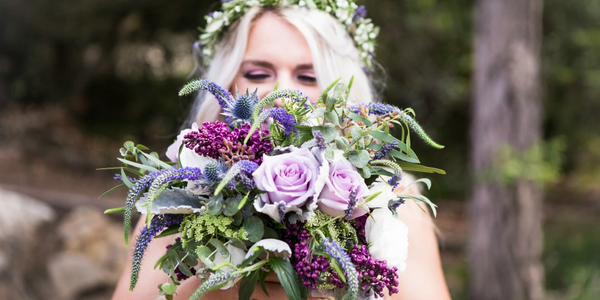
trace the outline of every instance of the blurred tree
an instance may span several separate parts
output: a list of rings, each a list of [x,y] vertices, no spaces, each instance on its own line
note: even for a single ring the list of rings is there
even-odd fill
[[[514,300],[521,299],[543,299],[543,269],[540,259],[542,247],[541,219],[542,215],[542,191],[534,181],[519,174],[511,178],[501,178],[504,161],[498,159],[502,149],[510,148],[516,152],[518,157],[527,157],[539,144],[542,137],[541,126],[542,122],[541,67],[540,57],[542,33],[542,0],[479,0],[476,5],[475,62],[471,150],[472,148],[471,166],[474,179],[470,211],[470,239],[469,243],[470,299]]]

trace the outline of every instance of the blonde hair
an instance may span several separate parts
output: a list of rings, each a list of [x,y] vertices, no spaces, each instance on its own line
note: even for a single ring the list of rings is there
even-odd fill
[[[327,13],[316,9],[301,8],[296,6],[290,7],[264,8],[255,7],[250,10],[238,21],[232,25],[216,48],[216,52],[210,64],[206,70],[200,70],[203,78],[214,82],[223,87],[230,88],[243,60],[248,42],[248,37],[254,21],[261,17],[266,11],[274,13],[282,18],[298,29],[305,38],[311,51],[314,69],[319,87],[323,89],[341,76],[341,82],[348,83],[351,77],[355,76],[349,99],[357,103],[373,102],[376,96],[373,90],[372,84],[361,63],[360,54],[349,34],[342,25]],[[208,93],[199,93],[196,98],[186,124],[188,126],[193,122],[204,122],[218,119],[221,109],[216,99]],[[201,52],[196,50],[196,55],[201,56]]]

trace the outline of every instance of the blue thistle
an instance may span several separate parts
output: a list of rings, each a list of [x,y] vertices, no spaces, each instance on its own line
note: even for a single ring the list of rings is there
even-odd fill
[[[223,115],[229,118],[236,123],[252,123],[253,117],[253,112],[256,105],[259,101],[259,98],[256,91],[250,94],[246,90],[246,94],[238,95],[236,101],[230,105],[223,108]]]
[[[208,162],[204,168],[204,176],[206,180],[212,183],[219,183],[223,176],[226,171],[226,167],[225,166],[222,162],[218,161],[214,161]]]
[[[183,215],[156,215],[151,221],[149,227],[143,227],[137,239],[135,248],[133,253],[131,277],[130,282],[130,290],[133,290],[137,282],[141,266],[143,256],[146,249],[151,240],[167,227],[181,223],[183,219]]]
[[[356,299],[359,291],[359,287],[358,274],[351,259],[341,246],[337,244],[335,240],[330,240],[329,238],[325,238],[323,242],[324,250],[328,254],[337,261],[344,273],[347,279],[348,287],[348,292],[343,299]]]

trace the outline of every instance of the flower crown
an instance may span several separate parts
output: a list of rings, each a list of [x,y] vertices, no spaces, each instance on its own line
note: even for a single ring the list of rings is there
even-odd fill
[[[251,8],[256,6],[263,7],[279,7],[294,6],[316,9],[329,13],[343,25],[351,36],[360,52],[360,57],[363,63],[367,68],[371,68],[374,55],[375,41],[379,33],[379,27],[374,26],[370,19],[366,18],[367,11],[363,5],[359,6],[352,0],[221,0],[222,6],[220,11],[216,11],[205,16],[207,23],[199,38],[202,45],[202,53],[205,57],[210,59],[214,56],[215,48],[218,43],[229,26],[244,15]]]

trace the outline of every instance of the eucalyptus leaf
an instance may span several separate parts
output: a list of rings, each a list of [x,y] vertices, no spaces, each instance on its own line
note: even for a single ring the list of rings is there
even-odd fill
[[[357,168],[363,168],[367,165],[370,160],[370,156],[368,152],[369,151],[363,150],[357,151],[353,150],[348,152],[348,160]]]
[[[230,257],[229,256],[230,254],[228,250],[224,244],[220,241],[217,239],[213,238],[209,240],[209,243],[215,247],[221,254],[224,258]]]
[[[207,208],[208,208],[207,212],[211,215],[216,216],[214,215],[219,215],[222,211],[223,206],[222,195],[220,195],[222,197],[218,197],[219,195],[218,195],[214,197],[207,203]]]
[[[167,256],[168,258],[172,263],[176,264],[180,263],[181,260],[178,254],[174,251],[170,249],[170,250],[167,251]]]
[[[335,111],[331,111],[333,112],[325,112],[324,115],[326,119],[327,120],[332,124],[338,126],[339,124],[339,118]]]
[[[223,213],[226,216],[232,216],[234,215],[239,211],[238,206],[242,199],[241,195],[237,195],[237,197],[230,197],[224,200]]]
[[[196,249],[196,253],[198,257],[207,267],[211,268],[211,269],[215,267],[215,265],[210,258],[210,257],[213,252],[211,249],[206,246],[200,246]]]
[[[187,265],[183,264],[180,263],[178,266],[179,271],[183,274],[188,277],[191,277],[195,275],[191,272],[191,271]]]
[[[324,138],[326,143],[332,142],[338,135],[336,128],[333,124],[328,123],[324,125],[316,126],[312,127],[312,129],[313,135],[316,130],[320,131]]]
[[[168,282],[170,283],[165,283],[161,285],[161,290],[166,294],[171,295],[175,293],[177,289],[177,286],[172,282]]]
[[[355,140],[357,140],[361,138],[362,136],[362,131],[359,126],[355,125],[353,126],[352,126],[350,131],[352,139]]]
[[[312,119],[317,118],[323,116],[326,110],[325,107],[319,107],[314,110],[309,117],[309,119]]]
[[[259,217],[255,216],[252,216],[246,219],[245,219],[242,226],[248,233],[248,239],[252,242],[256,242],[263,238],[264,232],[264,226],[263,222]]]
[[[407,162],[419,164],[419,160],[415,158],[408,156],[401,152],[393,149],[390,151],[390,155],[393,157]]]

